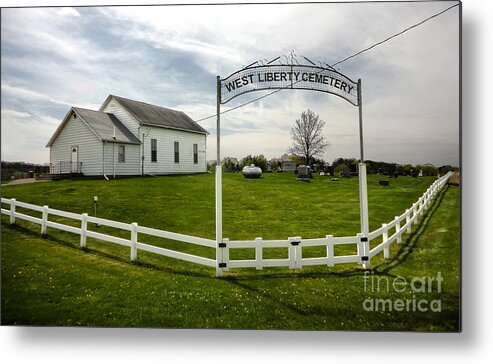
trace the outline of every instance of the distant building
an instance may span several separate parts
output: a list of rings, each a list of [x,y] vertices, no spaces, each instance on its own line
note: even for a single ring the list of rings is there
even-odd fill
[[[104,102],[98,111],[74,107],[71,108],[47,144],[50,149],[50,173],[55,174],[74,173],[90,176],[99,176],[112,177],[150,174],[155,175],[205,173],[207,169],[206,156],[206,138],[209,133],[183,112],[111,95]]]

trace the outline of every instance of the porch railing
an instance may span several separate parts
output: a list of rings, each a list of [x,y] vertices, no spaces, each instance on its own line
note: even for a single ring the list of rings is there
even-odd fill
[[[65,174],[78,173],[82,173],[82,162],[61,161],[54,163],[50,163],[50,174]]]

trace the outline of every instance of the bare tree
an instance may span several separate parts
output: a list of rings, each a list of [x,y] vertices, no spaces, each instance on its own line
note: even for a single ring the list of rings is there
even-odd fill
[[[290,131],[293,144],[290,148],[289,152],[298,156],[304,160],[307,166],[309,163],[311,157],[320,156],[329,145],[322,134],[322,130],[325,124],[323,120],[319,119],[319,115],[309,109],[306,111],[302,111],[301,118],[296,120],[295,124]]]

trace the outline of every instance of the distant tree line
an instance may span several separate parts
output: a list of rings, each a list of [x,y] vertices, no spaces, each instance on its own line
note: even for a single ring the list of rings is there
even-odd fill
[[[445,165],[438,167],[431,164],[416,165],[392,163],[380,161],[365,160],[368,175],[369,174],[400,175],[418,175],[421,170],[422,176],[432,176],[443,175],[449,171],[457,171],[459,168],[449,165]],[[298,165],[306,164],[304,160],[298,156],[285,154],[279,158],[274,158],[267,160],[264,155],[249,155],[241,159],[233,157],[225,157],[223,160],[223,171],[229,173],[240,172],[246,166],[253,164],[261,168],[263,173],[280,171],[282,168],[282,161],[287,160],[292,160]],[[348,173],[354,173],[358,171],[358,160],[354,158],[337,158],[332,163],[328,163],[321,159],[310,157],[310,165],[313,171],[318,172],[322,171],[326,172],[330,171],[337,175]],[[215,169],[216,162],[208,163],[208,168],[212,173]]]
[[[239,172],[246,166],[254,165],[261,168],[263,173],[267,173],[270,168],[270,164],[267,160],[264,155],[260,155],[256,156],[249,155],[239,160],[233,157],[225,157],[222,163],[223,171],[231,173],[234,172]],[[208,169],[211,171],[215,170],[216,162],[208,163]]]
[[[40,174],[49,172],[49,166],[45,165],[29,163],[21,162],[11,162],[1,161],[1,180],[5,181],[10,180],[14,177],[14,179],[24,178],[28,177],[31,173],[35,173]]]
[[[395,163],[391,163],[380,161],[365,160],[368,175],[369,174],[402,175],[410,175],[417,174],[421,171],[423,176],[437,176],[438,174],[443,175],[450,171],[456,171],[459,169],[450,165],[445,165],[438,167],[431,164],[416,165],[406,164],[403,165]],[[337,158],[339,159],[334,160],[332,164],[335,173],[352,172],[356,172],[358,169],[358,160],[354,159]]]

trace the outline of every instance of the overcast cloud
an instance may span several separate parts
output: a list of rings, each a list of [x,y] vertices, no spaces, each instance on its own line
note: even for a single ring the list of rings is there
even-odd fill
[[[215,114],[216,104],[216,75],[223,77],[259,59],[270,59],[292,52],[332,64],[456,3],[436,2],[251,5],[45,8],[2,9],[1,24],[1,144],[2,160],[49,163],[49,151],[45,145],[72,105],[97,110],[109,93],[183,111],[196,120]],[[339,70],[353,80],[362,79],[365,159],[402,163],[459,164],[459,11],[457,7],[444,14],[370,51],[337,66]],[[278,157],[286,152],[290,145],[289,129],[304,110],[311,108],[326,122],[324,133],[331,145],[323,157],[327,162],[339,157],[359,157],[358,109],[340,98],[325,93],[285,90],[222,116],[222,155],[242,158],[248,154],[264,154],[267,158]],[[215,159],[215,117],[200,122],[210,133],[207,149],[208,159]],[[260,92],[241,96],[221,107],[225,110],[264,94]]]

